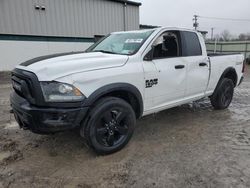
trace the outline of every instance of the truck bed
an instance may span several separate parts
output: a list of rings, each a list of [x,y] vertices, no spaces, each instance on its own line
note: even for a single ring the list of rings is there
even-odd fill
[[[207,55],[210,57],[216,56],[220,56],[231,55],[239,55],[242,53],[208,53]]]
[[[230,68],[234,68],[236,72],[238,77],[237,80],[237,84],[238,84],[242,75],[242,65],[244,58],[242,54],[238,53],[214,53],[209,53],[208,56],[210,60],[210,76],[209,83],[207,88],[207,92],[213,92],[221,76],[226,69]]]

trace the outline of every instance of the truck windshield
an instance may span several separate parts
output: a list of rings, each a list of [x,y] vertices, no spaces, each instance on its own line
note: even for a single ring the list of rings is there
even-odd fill
[[[115,54],[127,55],[131,55],[136,53],[147,39],[154,31],[155,30],[142,30],[142,31],[114,33],[107,36],[102,40],[93,45],[88,49],[87,48],[86,52],[99,52]]]

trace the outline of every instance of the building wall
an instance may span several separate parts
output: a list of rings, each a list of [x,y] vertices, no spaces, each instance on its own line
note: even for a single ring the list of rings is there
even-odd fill
[[[0,52],[1,56],[0,61],[0,71],[6,71],[13,69],[18,64],[29,59],[39,56],[56,53],[72,51],[80,51],[84,50],[93,43],[94,35],[105,35],[113,31],[132,30],[139,29],[139,6],[128,3],[124,9],[125,4],[121,2],[116,2],[109,0],[0,0]],[[40,9],[45,6],[45,10]],[[39,9],[35,9],[37,5]]]
[[[140,17],[139,16],[139,8],[140,7],[136,6],[127,5],[127,26],[126,30],[138,30],[139,28],[139,24],[140,26],[139,21]]]
[[[22,41],[4,40],[0,40],[0,50],[1,54],[0,65],[0,71],[8,71],[12,70],[15,66],[27,60],[40,56],[57,53],[64,52],[79,51],[83,51],[89,47],[89,46],[94,43],[88,42],[61,42],[49,41],[51,42],[43,41]]]
[[[0,0],[0,33],[7,34],[35,35],[44,36],[55,36],[78,37],[93,37],[93,35],[105,35],[108,33],[115,31],[121,31],[125,29],[124,23],[127,23],[126,30],[132,30],[139,29],[139,6],[130,5],[128,4],[126,8],[126,12],[124,14],[124,4],[118,2],[103,0]],[[36,5],[41,7],[44,6],[45,10],[35,9]],[[125,14],[127,18],[123,18]]]

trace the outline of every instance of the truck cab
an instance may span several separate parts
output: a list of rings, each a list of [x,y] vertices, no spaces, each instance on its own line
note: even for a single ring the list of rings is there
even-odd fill
[[[160,32],[156,37],[155,41],[151,45],[151,49],[145,54],[143,66],[145,72],[145,76],[149,82],[152,78],[160,80],[155,86],[149,85],[145,91],[145,98],[151,99],[151,104],[144,104],[148,106],[146,113],[149,113],[153,110],[157,109],[161,110],[168,106],[177,104],[193,99],[204,97],[209,79],[209,59],[207,55],[205,44],[201,34],[192,31],[169,30]]]

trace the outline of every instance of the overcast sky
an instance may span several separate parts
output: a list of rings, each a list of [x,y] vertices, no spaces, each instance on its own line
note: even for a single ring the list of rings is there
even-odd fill
[[[250,0],[190,0],[135,0],[142,3],[142,5],[140,8],[140,23],[149,25],[172,26],[191,28],[192,26],[192,19],[194,14],[207,17],[233,18],[236,19],[246,19],[250,20]],[[235,34],[250,32],[250,21],[247,22],[218,20],[199,18],[200,30],[206,30],[210,32],[212,27],[216,28],[215,29],[215,33],[219,33],[225,29],[229,30],[232,34],[237,35]]]

